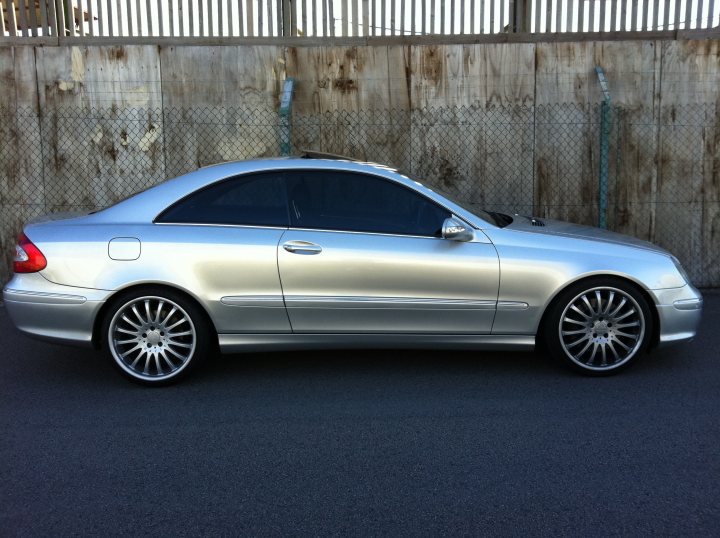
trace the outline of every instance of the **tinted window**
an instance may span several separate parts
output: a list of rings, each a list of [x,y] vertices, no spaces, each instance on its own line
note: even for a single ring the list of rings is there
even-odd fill
[[[429,236],[440,236],[443,220],[450,216],[448,211],[422,196],[405,187],[384,179],[362,174],[327,171],[304,171],[288,173],[288,194],[291,224],[296,227]]]
[[[167,209],[157,220],[161,222],[248,225],[288,226],[288,216],[284,181],[279,173],[244,176],[224,181],[196,192]]]

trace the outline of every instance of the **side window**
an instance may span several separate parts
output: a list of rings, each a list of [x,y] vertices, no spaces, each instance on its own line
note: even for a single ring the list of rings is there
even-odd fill
[[[378,177],[355,173],[327,171],[297,171],[288,174],[288,200],[292,226],[306,228],[428,236],[440,236],[443,220],[449,216],[449,212],[417,193],[403,186]]]
[[[199,190],[171,206],[158,217],[157,222],[172,223],[188,223],[275,226],[288,226],[288,217],[285,186],[282,175],[278,173],[268,173],[232,178]]]

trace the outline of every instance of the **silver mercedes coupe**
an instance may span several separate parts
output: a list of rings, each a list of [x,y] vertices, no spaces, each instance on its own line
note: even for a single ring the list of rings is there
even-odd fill
[[[104,210],[84,215],[51,215],[27,224],[19,239],[14,260],[14,276],[3,292],[6,308],[17,327],[27,334],[54,341],[103,348],[123,375],[150,386],[175,381],[199,365],[210,353],[313,348],[402,348],[533,349],[537,344],[578,371],[598,375],[614,373],[632,364],[651,347],[693,339],[701,316],[702,298],[674,256],[650,243],[598,229],[563,222],[483,211],[466,206],[385,166],[316,156],[225,163],[204,168],[160,184]]]

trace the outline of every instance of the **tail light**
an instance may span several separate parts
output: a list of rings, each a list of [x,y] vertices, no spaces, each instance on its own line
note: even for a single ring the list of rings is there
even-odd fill
[[[45,257],[42,253],[29,239],[23,232],[18,239],[14,261],[14,273],[31,273],[41,271],[48,265]]]

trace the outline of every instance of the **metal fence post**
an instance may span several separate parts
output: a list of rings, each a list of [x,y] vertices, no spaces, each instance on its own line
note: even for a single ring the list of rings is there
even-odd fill
[[[291,140],[292,124],[291,119],[292,99],[294,87],[294,78],[290,77],[285,80],[281,97],[279,114],[280,118],[280,151],[282,156],[286,156],[290,155],[291,149]]]
[[[599,167],[599,199],[598,226],[603,229],[607,228],[608,185],[609,165],[609,147],[610,125],[611,97],[603,69],[599,66],[596,66],[596,71],[604,97],[600,111],[600,144]]]

